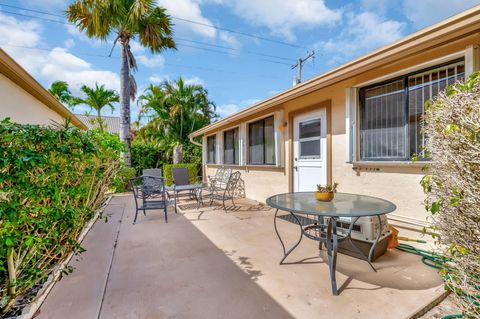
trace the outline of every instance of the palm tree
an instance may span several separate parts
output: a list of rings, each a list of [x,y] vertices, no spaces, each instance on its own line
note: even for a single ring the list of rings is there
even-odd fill
[[[85,85],[81,86],[81,91],[86,94],[86,98],[73,98],[73,105],[84,104],[89,106],[97,112],[97,119],[99,128],[102,133],[104,131],[103,124],[101,117],[101,111],[104,107],[109,106],[113,113],[114,107],[114,103],[118,103],[120,99],[118,93],[114,90],[106,89],[104,85],[99,86],[96,82],[95,88],[91,88]]]
[[[107,40],[110,35],[115,34],[114,45],[119,41],[121,45],[121,69],[120,74],[121,86],[120,90],[121,116],[121,131],[120,136],[126,147],[124,158],[126,164],[131,166],[130,147],[131,134],[130,129],[130,101],[135,99],[137,87],[132,73],[137,70],[137,65],[128,43],[137,36],[141,45],[150,49],[151,53],[158,53],[168,48],[175,49],[175,43],[172,37],[173,32],[170,16],[166,14],[165,9],[157,6],[155,0],[76,0],[68,7],[66,14],[69,21],[76,24],[77,28],[90,37]]]
[[[208,99],[208,91],[200,85],[186,85],[184,79],[180,78],[174,81],[165,81],[158,85],[150,85],[138,99],[138,103],[140,108],[140,117],[147,115],[152,119],[142,131],[141,135],[150,139],[157,134],[159,138],[155,140],[162,140],[161,144],[175,145],[173,154],[181,154],[181,144],[188,142],[188,135],[192,132],[208,124],[216,118],[215,109],[215,104]],[[179,155],[173,162],[177,162],[182,155]]]
[[[69,89],[69,86],[67,82],[63,81],[54,81],[48,90],[54,97],[62,103],[70,107],[73,107],[72,103],[72,99],[73,97]]]

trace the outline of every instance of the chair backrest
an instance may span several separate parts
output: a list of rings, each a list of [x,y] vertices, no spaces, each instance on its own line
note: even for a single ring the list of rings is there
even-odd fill
[[[145,176],[162,177],[163,177],[162,169],[156,168],[152,168],[154,169],[143,169],[142,174]]]
[[[165,190],[164,179],[161,177],[145,176],[141,176],[130,180],[132,190],[135,198],[139,198],[144,200],[149,198],[153,198],[161,196],[163,198],[165,195]]]
[[[188,169],[184,167],[178,167],[176,168],[172,168],[172,175],[174,183],[174,185],[178,186],[185,185],[190,185],[188,173]]]
[[[230,168],[222,168],[224,167],[217,169],[216,173],[215,174],[215,182],[217,187],[220,187],[225,188],[230,178],[232,173],[232,169]]]
[[[225,188],[225,193],[226,197],[231,198],[233,198],[235,191],[237,185],[240,179],[241,175],[242,174],[238,171],[234,171],[236,172],[231,173],[229,177],[228,181]]]

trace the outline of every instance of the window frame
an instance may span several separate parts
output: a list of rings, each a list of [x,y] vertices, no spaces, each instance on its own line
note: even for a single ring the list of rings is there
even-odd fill
[[[218,156],[217,155],[217,138],[216,134],[212,134],[207,136],[206,137],[206,153],[207,151],[206,158],[206,164],[216,164]],[[209,139],[212,138],[213,138],[214,143],[213,146],[214,153],[213,157],[213,162],[210,162],[209,157],[210,152],[209,145]]]
[[[277,147],[275,123],[275,114],[271,113],[260,118],[257,118],[250,121],[246,122],[246,128],[247,136],[245,146],[246,144],[246,156],[245,161],[246,165],[251,166],[276,166],[278,161],[277,157]],[[271,118],[272,118],[273,122],[273,142],[274,163],[265,163],[266,154],[265,131],[265,124],[263,124],[263,163],[252,163],[251,160],[250,143],[251,135],[251,125],[256,123],[261,122],[265,123],[265,120]]]
[[[223,151],[223,164],[228,165],[234,165],[239,166],[241,161],[240,156],[242,152],[241,151],[241,140],[240,136],[241,132],[240,126],[234,126],[222,131],[223,143],[222,147]],[[225,159],[225,155],[226,147],[225,149],[226,141],[225,134],[230,131],[234,131],[237,130],[237,136],[238,156],[238,162],[236,163],[226,163]],[[233,149],[233,154],[234,162],[236,157],[235,147]],[[235,145],[235,140],[234,143]]]
[[[410,154],[410,138],[409,134],[410,130],[409,113],[409,88],[408,81],[410,77],[423,73],[450,65],[462,62],[465,69],[466,65],[465,56],[461,57],[457,58],[437,64],[415,70],[380,81],[363,86],[357,87],[358,91],[357,96],[358,100],[357,117],[359,124],[356,129],[356,133],[358,137],[356,141],[358,158],[357,162],[412,162],[412,157]],[[380,158],[362,158],[362,143],[361,136],[363,124],[365,122],[363,109],[365,101],[365,91],[372,88],[377,87],[398,81],[403,79],[403,91],[404,97],[403,108],[406,124],[404,129],[405,133],[405,150],[409,157],[388,158],[384,157]],[[423,162],[429,162],[431,158],[419,158],[418,161]]]

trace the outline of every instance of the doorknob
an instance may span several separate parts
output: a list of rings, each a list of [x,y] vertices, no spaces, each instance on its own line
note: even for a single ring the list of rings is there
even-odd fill
[[[293,159],[296,161],[298,161],[298,158],[296,157]]]
[[[298,166],[294,166],[294,168],[297,172],[298,170]]]

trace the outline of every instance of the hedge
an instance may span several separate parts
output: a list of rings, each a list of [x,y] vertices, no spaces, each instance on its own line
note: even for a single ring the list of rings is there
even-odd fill
[[[175,168],[184,167],[188,169],[188,172],[190,183],[194,183],[198,182],[197,175],[197,170],[198,172],[197,166],[196,164],[188,163],[185,163],[181,164],[167,164],[163,166],[163,175],[165,180],[165,184],[170,187],[173,183],[172,168]]]
[[[23,125],[11,122],[7,119],[0,122],[0,312],[4,315],[15,315],[19,309],[16,300],[30,300],[36,288],[43,283],[55,266],[73,251],[82,251],[76,239],[84,226],[94,217],[96,209],[103,203],[107,191],[119,165],[120,145],[110,138],[95,132],[85,132],[67,125],[62,127],[47,127],[36,125]]]

